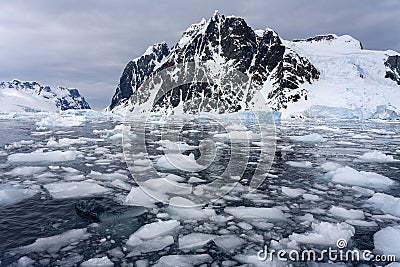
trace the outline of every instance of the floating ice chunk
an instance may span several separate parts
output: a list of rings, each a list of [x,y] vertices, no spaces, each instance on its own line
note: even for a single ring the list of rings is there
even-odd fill
[[[189,185],[183,183],[179,183],[165,178],[156,178],[154,179],[150,179],[140,184],[144,187],[156,192],[163,194],[167,193],[172,194],[190,194],[192,191],[192,187]]]
[[[81,264],[81,267],[99,267],[97,266],[106,267],[113,267],[114,265],[114,263],[106,256],[105,256],[101,258],[93,258],[86,261]]]
[[[155,207],[155,203],[160,202],[164,202],[168,200],[167,196],[158,192],[155,192],[149,189],[145,189],[145,192],[142,188],[138,187],[133,187],[128,195],[125,200],[125,204],[133,206],[141,206],[149,208],[151,208]]]
[[[213,261],[212,257],[207,254],[197,254],[195,255],[174,255],[162,256],[159,260],[153,267],[182,267],[193,266],[197,266],[204,263],[210,263]]]
[[[378,227],[378,225],[375,221],[371,221],[355,220],[345,220],[346,223],[356,226],[367,227]]]
[[[224,128],[228,131],[247,131],[247,127],[245,125],[239,124],[232,124],[234,125],[229,125],[226,127]]]
[[[17,167],[10,171],[4,174],[14,176],[30,176],[44,172],[47,168],[45,167],[38,167],[28,166],[24,166],[22,167]]]
[[[152,239],[156,237],[165,235],[177,229],[180,225],[179,221],[175,220],[171,220],[167,221],[161,221],[148,224],[145,225],[140,228],[134,233],[130,236],[130,238],[134,238],[135,237],[139,238],[143,240],[150,239]]]
[[[48,190],[52,197],[57,199],[70,198],[85,197],[108,192],[111,190],[95,183],[90,182],[86,182],[63,182],[55,183],[44,185],[44,187]]]
[[[111,181],[110,184],[115,187],[128,191],[130,191],[132,188],[133,187],[129,184],[125,182],[120,180],[121,179],[118,179]]]
[[[190,177],[188,181],[188,183],[204,183],[207,181],[196,177]]]
[[[393,197],[393,196],[382,193],[376,193],[367,201],[371,203],[372,203],[374,207],[381,210],[386,213],[390,214],[394,216],[400,217],[400,198]]]
[[[75,160],[77,156],[81,154],[80,152],[76,151],[56,151],[46,152],[34,151],[36,152],[26,153],[19,153],[13,154],[8,156],[8,161],[11,162],[62,162]]]
[[[290,139],[295,142],[309,142],[313,143],[324,142],[327,140],[321,136],[321,135],[317,133],[313,133],[311,134],[300,136],[291,136]]]
[[[178,242],[179,244],[179,249],[183,250],[188,249],[194,249],[203,247],[205,245],[212,240],[215,236],[215,235],[200,233],[190,233],[192,234],[185,235],[179,238]]]
[[[143,254],[144,253],[152,252],[161,250],[173,244],[174,244],[174,239],[172,236],[168,235],[167,236],[163,236],[157,237],[153,239],[148,240],[144,240],[138,239],[142,241],[141,242],[136,242],[136,245],[135,243],[128,240],[127,245],[128,245],[132,246],[131,250],[133,251],[127,255],[129,256],[126,257],[130,257],[134,256]],[[132,237],[135,238],[137,237]]]
[[[328,171],[334,171],[338,169],[339,168],[343,167],[342,165],[334,162],[327,162],[323,164],[322,163],[321,167],[323,170]]]
[[[242,141],[249,140],[257,140],[261,138],[259,134],[257,134],[251,131],[233,131],[226,133],[222,133],[214,134],[215,139],[216,138],[223,139],[228,139],[238,141],[244,140]]]
[[[58,235],[56,235],[44,238],[39,238],[33,243],[29,245],[17,248],[16,252],[22,253],[39,252],[47,252],[52,254],[58,252],[62,248],[70,244],[79,242],[87,238],[91,235],[88,233],[86,228],[82,229],[73,229]]]
[[[302,234],[294,233],[289,236],[289,239],[295,241],[299,243],[308,244],[324,245],[329,246],[335,246],[338,239],[343,239],[347,241],[354,235],[355,231],[354,227],[346,223],[337,223],[322,222],[318,223],[312,223],[311,227],[313,231]]]
[[[318,196],[318,195],[306,193],[305,193],[303,194],[302,195],[303,199],[307,201],[318,201],[322,199]]]
[[[359,210],[350,209],[346,209],[341,207],[334,206],[329,209],[329,213],[330,213],[335,216],[338,217],[346,219],[355,220],[362,220],[365,218],[364,213],[363,211]]]
[[[290,197],[297,197],[301,195],[306,192],[305,190],[301,189],[295,189],[287,187],[282,186],[282,193]]]
[[[375,252],[380,254],[387,255],[395,255],[396,259],[400,258],[400,230],[399,228],[391,227],[387,227],[383,229],[374,234],[374,240]]]
[[[284,214],[281,209],[275,208],[264,208],[246,207],[243,206],[239,207],[228,207],[224,209],[225,212],[230,214],[237,218],[244,219],[259,219],[274,220],[272,221],[279,220],[286,220],[286,216]]]
[[[214,242],[216,245],[224,250],[229,251],[233,249],[235,249],[242,246],[245,242],[244,240],[234,235],[227,235],[225,236],[220,236],[213,238]]]
[[[22,140],[20,141],[11,143],[13,144],[8,144],[3,147],[7,150],[9,150],[19,148],[20,148],[27,145],[33,145],[34,143],[34,141],[32,140]]]
[[[379,151],[376,151],[376,150],[372,152],[367,152],[363,154],[364,155],[358,157],[358,160],[366,162],[382,162],[380,163],[387,162],[392,162],[397,161],[399,160],[395,160],[392,155],[387,155]]]
[[[329,127],[325,125],[320,125],[322,126],[318,126],[312,127],[312,129],[319,130],[327,131],[336,132],[341,132],[341,130],[340,129],[335,127],[333,128]]]
[[[173,216],[177,217],[181,220],[191,220],[208,219],[216,216],[216,214],[214,210],[209,208],[203,208],[195,207],[196,204],[192,202],[193,203],[187,203],[186,206],[188,207],[184,207],[170,206],[167,208],[167,212]]]
[[[363,195],[368,196],[373,196],[375,192],[374,190],[369,189],[357,186],[352,186],[352,189],[357,192]]]
[[[196,206],[196,203],[188,199],[181,197],[174,197],[170,199],[169,204],[173,206],[186,207],[192,207]]]
[[[28,189],[5,186],[0,186],[0,206],[5,205],[12,205],[17,203],[25,199],[26,199],[30,198],[36,194],[37,194],[37,191],[32,189]]]
[[[87,142],[86,140],[79,138],[76,139],[62,138],[57,142],[55,138],[53,137],[51,137],[49,141],[47,143],[47,147],[62,147],[69,146],[77,144],[86,144]]]
[[[36,262],[30,258],[26,256],[24,256],[22,257],[18,260],[17,267],[23,267],[34,266],[32,265]],[[0,262],[1,264],[1,260]]]
[[[109,181],[113,181],[117,179],[121,180],[125,180],[124,181],[129,179],[129,177],[123,174],[119,173],[102,173],[95,171],[91,171],[89,175],[87,176],[89,177],[96,180]]]
[[[173,142],[169,140],[161,140],[157,142],[157,143],[161,145],[163,150],[167,152],[167,153],[170,152],[178,151],[182,152],[196,149],[199,147],[197,146],[191,146],[184,142]]]
[[[137,260],[135,263],[135,267],[148,267],[149,265],[149,260],[145,259],[141,259],[143,260]]]
[[[340,168],[327,174],[331,178],[333,182],[338,183],[352,185],[371,187],[371,188],[389,186],[394,184],[395,182],[389,178],[379,174],[371,172],[360,171],[360,172],[350,167],[346,166],[347,167]]]
[[[308,161],[288,161],[285,163],[293,167],[304,168],[310,168],[312,167],[312,163]]]
[[[39,122],[36,122],[36,125],[40,127],[45,127],[49,128],[56,127],[72,127],[81,126],[86,120],[85,116],[80,116],[71,114],[71,115],[62,114],[54,113],[54,114],[41,119]]]
[[[371,137],[367,135],[356,134],[351,136],[351,137],[355,139],[371,139]]]
[[[204,166],[201,165],[197,163],[195,159],[194,154],[189,154],[191,155],[187,156],[183,154],[166,154],[159,158],[156,163],[155,166],[161,169],[168,170],[175,170],[177,169],[187,171],[199,171],[204,169]]]

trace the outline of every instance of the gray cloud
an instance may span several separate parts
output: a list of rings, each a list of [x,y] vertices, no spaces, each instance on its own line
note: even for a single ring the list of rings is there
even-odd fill
[[[193,23],[200,21],[202,17],[209,18],[217,8],[222,14],[242,16],[255,29],[270,27],[275,30],[285,39],[304,38],[325,33],[349,34],[360,40],[366,49],[393,50],[400,51],[400,13],[400,2],[396,0],[383,0],[379,1],[365,0],[321,0],[317,1],[301,0],[274,1],[256,0],[249,1],[229,0],[212,1],[208,0],[198,1],[176,0],[161,1],[129,0],[77,0],[63,1],[41,0],[31,1],[16,0],[0,2],[0,63],[0,80],[9,80],[16,78],[23,80],[36,80],[44,84],[78,87],[93,106],[102,107],[108,105],[113,94],[120,75],[125,65],[129,60],[138,56],[151,44],[164,41],[171,45],[175,44],[184,30]]]

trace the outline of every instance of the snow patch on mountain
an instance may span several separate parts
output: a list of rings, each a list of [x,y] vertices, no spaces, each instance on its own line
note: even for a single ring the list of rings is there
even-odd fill
[[[285,44],[302,56],[307,58],[320,71],[320,79],[312,84],[307,85],[308,97],[306,101],[301,100],[296,103],[292,103],[286,110],[282,110],[284,118],[294,114],[301,114],[306,117],[329,118],[364,119],[372,118],[395,119],[400,118],[400,113],[397,113],[397,107],[400,107],[400,89],[397,83],[385,76],[388,68],[385,64],[389,57],[399,55],[393,51],[383,51],[363,50],[360,42],[348,35],[340,36],[332,35],[311,38],[306,40],[284,41]]]
[[[76,109],[90,109],[89,105],[77,89],[71,89],[62,87],[52,88],[48,86],[43,86],[36,82],[23,82],[18,80],[14,80],[10,82],[0,82],[0,113],[17,112],[38,112],[43,111],[56,112],[61,110]]]

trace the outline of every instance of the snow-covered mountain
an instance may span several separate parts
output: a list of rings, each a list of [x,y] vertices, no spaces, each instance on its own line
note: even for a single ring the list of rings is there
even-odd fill
[[[191,25],[183,34],[178,43],[169,49],[166,43],[157,44],[148,48],[142,56],[129,62],[124,71],[111,104],[107,109],[113,112],[122,112],[137,108],[166,113],[193,113],[201,111],[224,113],[253,108],[258,101],[256,91],[261,92],[270,107],[281,112],[284,117],[296,115],[318,117],[363,118],[396,118],[400,107],[400,55],[393,51],[378,51],[364,50],[360,42],[348,35],[340,36],[332,34],[313,37],[306,40],[287,41],[280,38],[277,33],[270,29],[253,31],[242,18],[231,16],[225,17],[217,12],[208,20],[203,19],[200,23]],[[218,65],[222,69],[206,68],[210,78],[223,80],[237,70],[247,76],[242,83],[247,85],[240,88],[194,80],[189,84],[181,85],[155,100],[153,91],[168,85],[181,78],[182,66],[191,62],[210,62]],[[153,90],[147,86],[142,86],[143,82],[162,72],[166,72],[162,79],[157,80]]]
[[[43,86],[36,82],[23,82],[18,80],[14,80],[10,82],[0,82],[0,112],[22,112],[26,111],[30,112],[45,111],[49,111],[53,112],[62,110],[75,109],[90,109],[89,105],[81,95],[77,89],[71,89],[62,87],[52,88],[48,86]]]

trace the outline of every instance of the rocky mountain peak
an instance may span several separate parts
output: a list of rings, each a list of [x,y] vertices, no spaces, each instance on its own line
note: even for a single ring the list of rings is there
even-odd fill
[[[212,89],[208,88],[201,88],[197,85],[184,86],[173,90],[172,95],[166,95],[157,102],[155,109],[162,112],[166,110],[170,111],[183,104],[183,113],[190,113],[202,111],[219,112],[231,112],[251,108],[252,99],[255,94],[255,90],[260,90],[268,80],[273,85],[267,97],[273,109],[285,108],[287,103],[306,97],[306,91],[299,87],[304,83],[310,83],[319,77],[319,71],[306,59],[301,57],[284,45],[277,33],[270,29],[262,31],[254,31],[243,18],[231,16],[225,16],[216,11],[211,18],[192,25],[184,32],[180,40],[169,52],[166,47],[157,45],[150,48],[140,57],[128,63],[123,73],[109,109],[113,110],[116,106],[132,109],[135,105],[141,105],[148,101],[148,92],[137,92],[138,87],[153,73],[174,66],[191,62],[211,62],[231,71],[238,71],[247,76],[252,87],[257,89],[244,92],[231,91],[224,89],[219,85]],[[179,102],[191,102],[196,97],[201,98],[205,95],[211,99],[219,98],[218,111],[214,110],[210,106],[202,108],[197,105]],[[193,106],[200,109],[193,111]],[[191,100],[182,96],[190,96]]]

